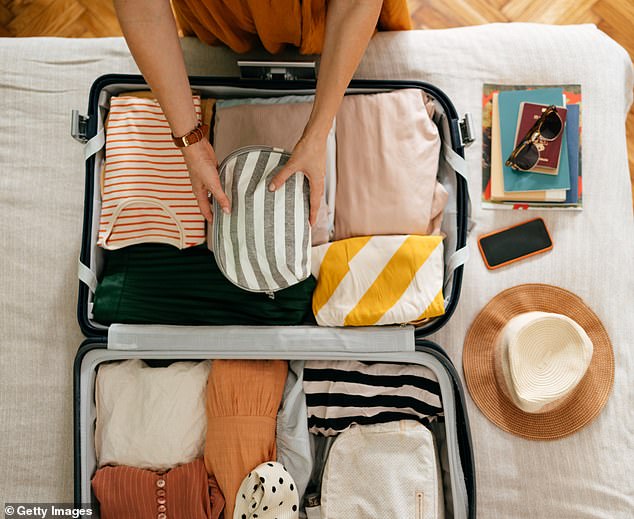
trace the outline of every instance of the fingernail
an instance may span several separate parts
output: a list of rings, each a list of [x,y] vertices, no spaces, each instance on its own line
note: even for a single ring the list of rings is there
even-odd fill
[[[231,212],[229,208],[227,207],[223,207],[222,209],[225,214],[230,214]]]
[[[271,192],[275,191],[275,185],[272,183],[268,186],[268,190]]]

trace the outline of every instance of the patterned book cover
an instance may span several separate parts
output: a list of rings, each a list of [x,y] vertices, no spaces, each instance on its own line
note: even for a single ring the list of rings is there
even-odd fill
[[[481,200],[483,208],[492,209],[504,209],[527,210],[533,209],[566,210],[582,210],[581,138],[582,128],[581,114],[579,114],[579,121],[578,128],[579,132],[577,168],[579,172],[575,176],[577,183],[571,182],[571,186],[576,184],[578,188],[577,196],[568,197],[566,202],[507,202],[491,200],[491,139],[492,105],[493,94],[511,90],[521,90],[558,87],[563,89],[567,105],[578,104],[580,113],[582,100],[580,85],[508,85],[484,84],[483,89],[482,105],[483,109],[482,116],[483,135],[482,146],[482,193]]]

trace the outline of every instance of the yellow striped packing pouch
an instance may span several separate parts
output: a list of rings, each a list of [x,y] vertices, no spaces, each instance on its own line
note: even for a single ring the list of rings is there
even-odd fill
[[[318,324],[322,326],[361,326],[399,324],[442,315],[445,311],[442,291],[444,270],[443,245],[443,236],[402,235],[398,236],[382,236],[356,237],[312,247],[312,273],[317,279],[317,285],[313,295],[313,311]]]

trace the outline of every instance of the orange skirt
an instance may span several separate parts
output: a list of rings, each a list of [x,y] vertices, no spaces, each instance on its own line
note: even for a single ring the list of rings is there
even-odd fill
[[[287,45],[297,47],[302,54],[319,54],[322,48],[325,30],[327,0],[274,0],[266,3],[261,0],[173,0],[173,6],[181,26],[186,33],[192,32],[202,41],[210,45],[226,45],[236,52],[243,53],[261,45],[269,52],[274,54],[279,52]],[[407,0],[384,0],[378,23],[378,30],[408,30],[412,28]]]

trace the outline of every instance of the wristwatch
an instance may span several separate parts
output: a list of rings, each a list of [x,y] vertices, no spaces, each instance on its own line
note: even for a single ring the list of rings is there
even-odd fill
[[[208,134],[209,126],[205,124],[199,123],[195,128],[184,135],[180,137],[177,137],[172,134],[172,138],[175,145],[180,148],[186,147],[196,143],[202,140]]]

